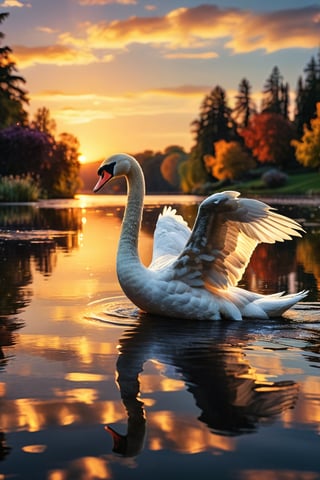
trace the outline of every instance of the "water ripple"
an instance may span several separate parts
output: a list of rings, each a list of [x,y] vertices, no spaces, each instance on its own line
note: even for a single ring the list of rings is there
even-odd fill
[[[85,315],[87,319],[100,322],[112,326],[130,326],[134,325],[136,320],[140,319],[140,310],[124,295],[115,296],[99,299],[88,304],[87,311]]]

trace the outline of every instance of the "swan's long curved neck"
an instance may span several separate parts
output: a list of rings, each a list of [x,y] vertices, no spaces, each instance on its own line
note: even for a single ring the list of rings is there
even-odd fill
[[[137,276],[141,270],[146,268],[141,264],[138,253],[138,240],[142,217],[144,196],[145,192],[145,184],[142,170],[139,164],[135,162],[131,164],[130,171],[126,177],[128,190],[128,198],[124,216],[118,250],[117,261],[117,272],[120,283],[123,287],[123,281],[128,282],[128,277],[132,277],[133,271]]]

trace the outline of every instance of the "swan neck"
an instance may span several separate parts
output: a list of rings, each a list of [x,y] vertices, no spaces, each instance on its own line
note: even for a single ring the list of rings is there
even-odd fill
[[[128,192],[128,198],[123,221],[119,246],[119,253],[125,255],[129,254],[134,257],[138,258],[138,238],[141,225],[143,208],[143,203],[145,192],[145,184],[142,169],[138,163],[132,163],[130,171],[126,176]]]

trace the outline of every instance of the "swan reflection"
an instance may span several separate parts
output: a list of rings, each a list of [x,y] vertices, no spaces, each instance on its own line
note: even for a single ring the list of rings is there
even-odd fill
[[[127,433],[122,435],[109,425],[105,427],[113,439],[113,451],[125,456],[136,456],[143,448],[146,430],[146,418],[144,404],[140,397],[140,381],[139,376],[148,360],[155,360],[174,370],[179,379],[184,381],[187,390],[191,393],[200,412],[198,420],[204,423],[212,433],[228,437],[253,432],[262,424],[274,421],[281,412],[294,406],[298,393],[298,385],[292,381],[267,381],[264,376],[257,374],[246,358],[245,350],[251,342],[264,337],[260,322],[252,322],[239,325],[208,322],[171,322],[167,319],[146,317],[142,317],[137,325],[124,333],[119,344],[120,353],[117,362],[117,380],[120,390],[121,398],[127,413]],[[179,431],[173,434],[183,439],[183,432]],[[185,430],[185,438],[190,434]]]

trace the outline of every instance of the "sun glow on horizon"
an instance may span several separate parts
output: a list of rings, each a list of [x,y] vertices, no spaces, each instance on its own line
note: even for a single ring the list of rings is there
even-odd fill
[[[82,164],[83,164],[87,162],[87,158],[86,155],[82,154],[80,154],[78,158],[78,159],[81,165]]]

